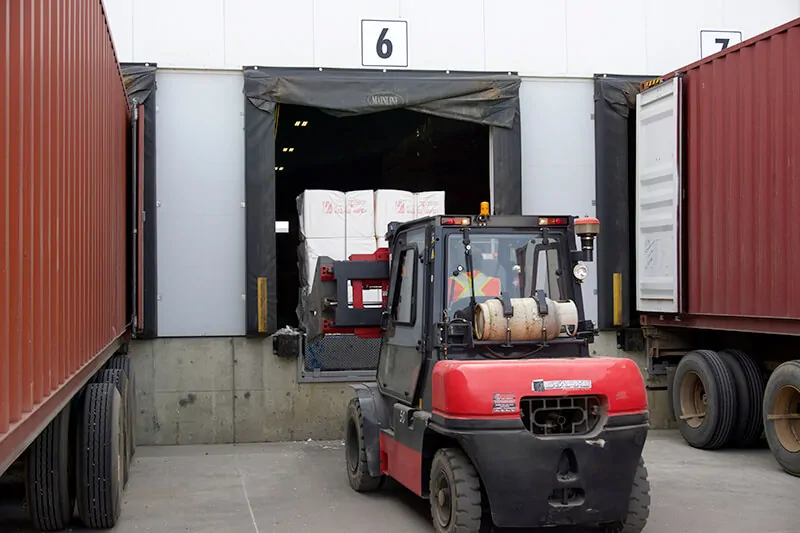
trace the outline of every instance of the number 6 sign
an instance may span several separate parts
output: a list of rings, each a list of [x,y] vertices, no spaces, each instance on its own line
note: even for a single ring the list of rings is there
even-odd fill
[[[369,67],[408,67],[408,46],[407,21],[401,20],[383,20],[361,19],[361,46],[362,66]]]

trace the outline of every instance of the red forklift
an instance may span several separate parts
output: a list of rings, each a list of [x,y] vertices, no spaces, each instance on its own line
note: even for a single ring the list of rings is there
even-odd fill
[[[319,257],[312,291],[308,296],[306,324],[309,343],[326,334],[345,333],[381,340],[376,383],[354,384],[355,396],[349,403],[346,418],[346,470],[351,487],[360,492],[378,490],[389,476],[430,503],[434,527],[438,533],[477,533],[490,523],[502,528],[534,528],[558,526],[588,526],[615,533],[639,533],[649,517],[650,491],[642,453],[650,423],[645,386],[638,366],[630,359],[590,356],[589,345],[597,334],[593,323],[585,318],[580,284],[589,275],[585,262],[593,260],[594,240],[599,231],[598,219],[567,216],[489,216],[489,204],[483,201],[479,216],[437,216],[388,225],[387,246],[370,255],[355,255],[345,262]],[[363,290],[381,288],[383,305],[364,306]]]

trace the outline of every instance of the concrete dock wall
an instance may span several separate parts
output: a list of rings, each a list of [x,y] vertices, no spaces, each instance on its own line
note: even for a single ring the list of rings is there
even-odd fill
[[[341,439],[344,432],[344,412],[353,390],[345,383],[297,383],[297,361],[275,357],[271,339],[250,339],[239,337],[209,337],[205,338],[169,338],[133,342],[130,352],[136,379],[138,417],[137,424],[137,442],[142,445],[189,444],[204,444]],[[649,391],[652,424],[654,428],[669,428],[666,390]],[[644,355],[617,351],[615,334],[602,334],[592,346],[593,354],[631,357],[644,368]]]

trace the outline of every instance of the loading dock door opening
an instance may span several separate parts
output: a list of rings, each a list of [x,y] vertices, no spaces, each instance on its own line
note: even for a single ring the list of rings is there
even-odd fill
[[[270,69],[259,67],[245,67],[244,72],[245,118],[245,170],[247,273],[247,333],[251,335],[269,335],[277,329],[276,280],[275,130],[279,103],[314,107],[334,116],[364,115],[394,109],[405,109],[447,118],[477,123],[491,128],[493,210],[495,214],[521,214],[521,170],[519,104],[520,78],[514,75],[483,73],[391,72],[362,70]]]

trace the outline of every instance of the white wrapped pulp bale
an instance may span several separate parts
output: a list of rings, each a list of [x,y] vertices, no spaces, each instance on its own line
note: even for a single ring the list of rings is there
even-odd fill
[[[297,197],[297,205],[301,235],[306,239],[333,238],[344,239],[346,234],[345,211],[345,194],[339,191],[325,190],[307,190]]]
[[[352,254],[372,254],[377,250],[376,245],[376,239],[372,237],[360,238],[348,238],[346,241],[346,256],[348,260]],[[363,296],[365,305],[379,305],[382,300],[380,289],[363,290]],[[353,299],[353,289],[351,284],[348,288],[348,303],[352,305]]]
[[[318,257],[322,256],[326,256],[339,261],[345,260],[346,256],[345,243],[345,238],[315,238],[303,240],[300,245],[300,254],[301,258],[300,271],[300,285],[311,288],[313,284]]]
[[[383,189],[375,191],[375,236],[382,237],[386,234],[389,222],[403,222],[412,220],[416,218],[415,207],[415,199],[413,193],[406,191],[390,189]]]
[[[358,190],[345,193],[346,227],[346,238],[363,237],[372,237],[374,234],[375,216],[374,201],[374,192],[371,190]]]
[[[445,191],[427,191],[415,194],[415,208],[416,218],[420,218],[445,214]]]

